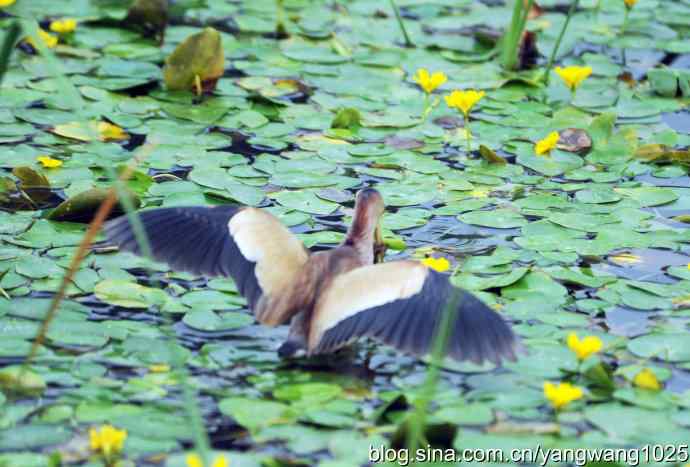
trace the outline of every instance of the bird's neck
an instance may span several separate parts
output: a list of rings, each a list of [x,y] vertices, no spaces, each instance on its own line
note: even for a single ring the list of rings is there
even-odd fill
[[[369,221],[364,214],[358,215],[357,212],[347,233],[346,239],[344,240],[343,245],[351,247],[356,251],[361,262],[366,265],[373,264],[374,258],[374,239],[376,226]]]

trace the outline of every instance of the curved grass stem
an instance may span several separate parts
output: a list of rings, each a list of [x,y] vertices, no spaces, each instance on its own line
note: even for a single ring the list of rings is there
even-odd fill
[[[179,348],[175,346],[177,338],[173,330],[173,323],[168,314],[161,313],[166,325],[160,328],[161,332],[165,337],[170,349],[172,369],[180,376],[183,401],[194,439],[196,449],[204,465],[210,465],[210,446],[204,425],[203,418],[196,399],[197,395],[190,383],[190,376],[183,359],[179,352]],[[135,238],[144,257],[152,259],[150,244],[142,222],[130,197],[127,195],[123,177],[114,177],[111,172],[111,177],[114,181],[114,188],[122,204],[134,232]],[[156,144],[149,144],[142,147],[142,149],[149,147],[153,149]],[[158,282],[154,280],[154,284]]]
[[[45,317],[33,342],[29,352],[24,362],[25,368],[34,359],[40,347],[44,341],[51,324],[57,313],[60,304],[64,298],[68,287],[72,282],[75,275],[81,263],[87,255],[95,237],[98,233],[102,225],[117,201],[117,190],[114,186],[109,191],[105,199],[100,205],[68,267],[66,274],[64,275],[57,291],[52,299]],[[134,171],[134,165],[130,163],[121,174],[119,178],[121,182],[126,180],[131,176]]]
[[[55,318],[80,265],[90,251],[90,247],[104,222],[119,198],[132,223],[136,239],[140,246],[142,252],[150,252],[146,234],[131,201],[125,192],[124,182],[130,178],[139,163],[155,149],[155,143],[148,143],[140,148],[118,177],[110,177],[114,180],[113,186],[97,210],[80,243],[56,292],[53,296],[48,309],[30,349],[22,365],[19,380],[23,379],[23,374],[37,355]],[[169,317],[164,313],[167,325],[163,327],[163,332],[175,355],[171,362],[180,376],[184,406],[195,444],[195,448],[206,465],[210,465],[210,449],[208,439],[194,389],[190,383],[187,369],[174,344],[176,340]],[[93,117],[84,111],[85,102],[75,86],[66,74],[62,65],[53,54],[38,37],[38,25],[34,19],[22,19],[21,28],[33,37],[39,52],[46,61],[46,65],[64,94],[68,97],[76,116],[85,122]],[[109,167],[104,167],[108,172],[113,170]]]

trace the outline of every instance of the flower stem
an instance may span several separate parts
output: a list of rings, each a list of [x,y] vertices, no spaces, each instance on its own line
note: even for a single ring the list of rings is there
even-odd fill
[[[394,12],[395,16],[404,38],[405,43],[405,47],[414,47],[414,45],[410,39],[405,27],[399,10],[394,0],[389,0],[389,1]]]
[[[562,28],[556,41],[545,70],[544,77],[544,82],[547,86],[549,84],[550,72],[553,66],[559,49],[563,38],[568,26],[571,19],[579,4],[579,0],[574,0],[570,7]]]
[[[471,151],[471,140],[472,134],[471,136],[470,126],[469,113],[465,113],[465,135],[467,143],[467,154],[470,155]]]
[[[621,38],[624,36],[626,30],[630,12],[630,8],[626,7],[623,22],[621,26],[620,34]]]
[[[424,102],[424,108],[422,117],[422,121],[425,121],[430,111],[430,95],[427,93],[425,93]]]
[[[287,32],[285,27],[285,23],[284,19],[285,15],[285,11],[283,3],[283,0],[276,0],[276,26],[275,33],[278,39],[287,36]]]
[[[628,22],[630,11],[631,9],[626,6],[625,11],[623,22],[621,26],[621,29],[618,37],[622,40],[624,37]],[[623,45],[621,48],[622,61],[622,65],[625,66],[627,65],[626,49]]]

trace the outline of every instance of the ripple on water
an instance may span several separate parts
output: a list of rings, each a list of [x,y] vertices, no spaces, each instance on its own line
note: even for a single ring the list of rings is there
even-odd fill
[[[617,307],[605,312],[605,321],[610,333],[616,335],[630,338],[642,335],[648,332],[650,323],[650,314],[642,311],[637,311],[627,308],[621,307]]]

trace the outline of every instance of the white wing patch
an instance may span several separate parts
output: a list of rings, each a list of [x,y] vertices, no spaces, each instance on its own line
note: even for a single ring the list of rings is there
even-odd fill
[[[228,224],[229,231],[242,255],[249,261],[256,263],[255,274],[261,289],[268,295],[286,286],[294,277],[296,273],[307,261],[308,255],[302,243],[282,224],[271,214],[255,208],[245,208],[232,217]]]
[[[408,298],[420,292],[428,275],[428,268],[417,261],[397,261],[393,262],[362,267],[336,277],[316,303],[309,339],[309,349],[315,348],[324,333],[342,321],[362,311],[377,307],[396,300]]]

